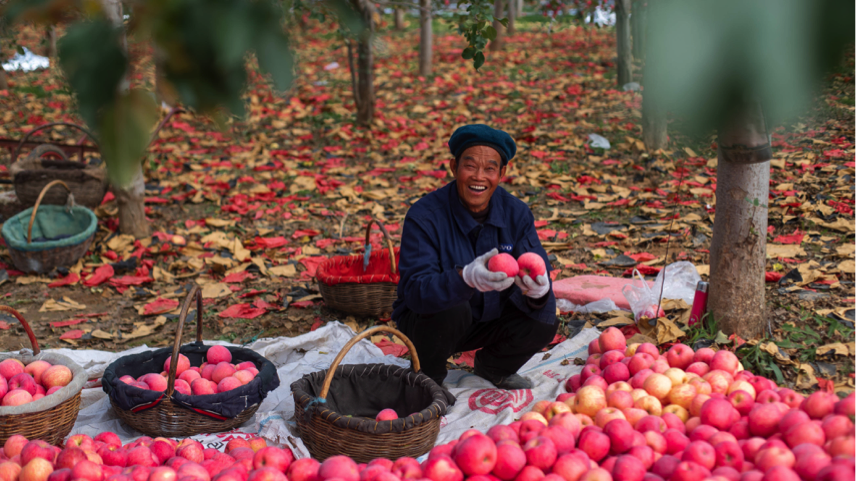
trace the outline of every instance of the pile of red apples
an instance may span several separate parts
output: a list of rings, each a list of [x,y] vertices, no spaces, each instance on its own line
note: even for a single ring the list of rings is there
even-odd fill
[[[54,393],[69,384],[73,378],[73,374],[69,368],[60,364],[55,365],[43,360],[38,360],[25,365],[17,359],[9,358],[0,362],[0,406],[18,406],[33,402]]]
[[[175,391],[187,395],[208,395],[220,393],[235,389],[252,381],[259,373],[254,363],[249,361],[233,364],[231,352],[227,348],[216,345],[209,348],[206,354],[206,362],[198,367],[191,366],[189,359],[180,353],[176,371]],[[149,373],[142,375],[136,379],[129,375],[121,376],[119,380],[130,385],[146,390],[166,392],[168,384],[167,377],[171,362],[171,355],[164,363],[162,373]]]
[[[213,448],[206,448],[199,442],[191,439],[175,440],[164,438],[143,437],[124,445],[114,432],[102,432],[94,438],[83,434],[72,435],[62,447],[53,446],[41,440],[30,441],[17,434],[8,439],[0,452],[0,480],[5,481],[63,481],[76,480],[99,481],[171,481],[180,480],[199,481],[222,480],[287,480],[285,474],[296,477],[290,480],[301,480],[301,473],[316,471],[320,463],[311,459],[298,463],[288,448],[268,447],[264,438],[242,439],[234,438],[225,446],[225,453]]]

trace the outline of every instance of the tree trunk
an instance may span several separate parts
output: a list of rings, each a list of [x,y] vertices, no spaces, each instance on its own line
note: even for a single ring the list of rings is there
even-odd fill
[[[404,30],[405,26],[405,10],[401,7],[397,7],[394,11],[394,28],[396,31],[400,31]]]
[[[429,76],[432,71],[433,43],[432,7],[431,0],[419,0],[420,14],[420,33],[419,56],[419,76]]]
[[[504,48],[503,34],[504,26],[499,21],[499,19],[503,18],[503,6],[504,0],[495,0],[494,5],[494,19],[493,26],[497,33],[495,39],[490,44],[490,49],[493,51],[498,51]]]
[[[365,23],[366,27],[357,40],[357,67],[355,99],[357,110],[357,123],[362,126],[369,127],[373,120],[374,109],[373,62],[372,41],[374,33],[373,6],[366,0],[355,0],[357,8]]]
[[[644,60],[645,56],[645,47],[647,35],[647,9],[646,4],[647,0],[635,0],[632,5],[631,10],[632,44],[632,55],[637,60]]]
[[[522,0],[510,0],[513,1],[517,1],[517,3],[515,11],[515,16],[518,17],[523,15],[524,7],[524,1]]]
[[[733,112],[727,125],[720,130],[719,139],[716,197],[716,212],[710,249],[710,285],[709,308],[722,331],[727,334],[735,334],[746,339],[762,336],[766,328],[765,279],[766,245],[771,149],[763,112],[758,102],[747,102]]]
[[[4,90],[8,89],[8,83],[6,73],[4,69],[0,65],[0,90]]]
[[[45,41],[44,56],[45,56],[51,59],[57,59],[56,33],[56,29],[55,25],[50,25],[45,28]]]
[[[618,70],[617,81],[619,87],[620,87],[632,81],[632,60],[630,31],[629,12],[630,0],[615,0],[616,20],[616,24],[615,28],[617,43],[617,66]]]
[[[113,191],[118,203],[119,230],[123,234],[128,234],[132,235],[136,238],[144,238],[150,235],[148,223],[145,216],[145,209],[144,205],[145,195],[145,187],[144,176],[142,170],[142,164],[140,163],[135,166],[135,171],[131,180],[127,186],[118,187],[113,185]]]
[[[667,134],[667,130],[666,113],[660,109],[650,100],[650,96],[643,92],[642,107],[642,127],[643,141],[648,152],[651,153],[659,149],[665,149],[668,141]]]
[[[119,229],[122,234],[129,234],[137,238],[144,238],[149,236],[150,232],[148,223],[145,216],[145,181],[141,162],[134,166],[134,171],[130,180],[127,185],[112,185],[112,190],[117,200],[118,206]],[[107,18],[118,28],[124,25],[122,3],[118,0],[101,0],[102,7]],[[119,88],[121,92],[130,89],[129,76],[127,72]],[[124,47],[127,51],[127,40],[123,35]]]
[[[511,35],[516,32],[515,22],[517,15],[517,0],[508,0],[508,12],[507,19],[508,17],[507,34]]]

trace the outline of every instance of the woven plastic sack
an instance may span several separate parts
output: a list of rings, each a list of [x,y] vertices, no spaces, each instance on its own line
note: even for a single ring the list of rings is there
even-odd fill
[[[43,351],[37,356],[32,356],[32,350],[24,349],[19,354],[11,353],[0,354],[0,361],[11,358],[19,360],[26,365],[35,361],[43,360],[55,365],[64,365],[71,370],[73,377],[71,383],[54,393],[32,402],[17,406],[0,406],[0,416],[11,416],[46,411],[73,397],[79,393],[87,381],[87,375],[85,370],[69,358],[61,355]]]

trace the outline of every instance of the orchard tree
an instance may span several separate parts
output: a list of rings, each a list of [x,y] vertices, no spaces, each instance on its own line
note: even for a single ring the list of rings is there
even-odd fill
[[[138,88],[127,88],[126,78],[131,64],[125,45],[125,30],[139,40],[151,43],[158,57],[158,80],[168,103],[180,103],[201,113],[211,115],[222,124],[228,115],[242,115],[244,111],[243,91],[247,83],[246,63],[247,55],[253,53],[262,71],[269,74],[276,88],[283,91],[290,86],[293,76],[293,58],[288,34],[283,29],[285,12],[281,3],[273,0],[207,0],[203,2],[188,0],[167,0],[127,1],[124,10],[118,0],[87,2],[83,0],[11,0],[3,12],[3,22],[34,22],[47,26],[71,18],[80,19],[68,24],[65,35],[58,43],[59,63],[76,98],[78,112],[87,125],[96,132],[109,175],[120,202],[120,231],[140,237],[147,235],[148,227],[144,215],[144,184],[141,165],[151,132],[157,119],[157,108],[151,94]],[[328,0],[332,10],[344,13],[347,9],[343,0]],[[122,13],[130,13],[130,20],[122,26]]]
[[[746,339],[763,335],[768,328],[765,298],[765,263],[771,150],[770,135],[773,127],[797,116],[810,104],[824,74],[841,61],[844,49],[854,38],[854,3],[850,0],[821,0],[813,2],[798,0],[720,0],[716,2],[687,2],[683,0],[651,0],[645,78],[645,102],[649,101],[660,111],[670,111],[686,119],[689,128],[697,133],[717,132],[718,157],[715,217],[710,252],[710,283],[709,308],[723,332],[737,334]]]

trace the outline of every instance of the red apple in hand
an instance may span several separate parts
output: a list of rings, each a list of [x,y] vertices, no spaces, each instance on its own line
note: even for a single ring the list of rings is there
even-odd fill
[[[534,280],[538,276],[546,274],[546,266],[543,258],[539,255],[532,252],[521,254],[521,256],[517,259],[517,264],[519,268],[518,276],[522,277],[527,275]]]
[[[488,262],[488,269],[492,272],[498,273],[501,272],[505,273],[509,277],[517,276],[519,270],[518,263],[509,253],[500,253],[490,258]]]

